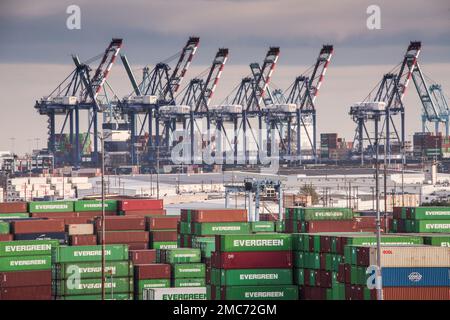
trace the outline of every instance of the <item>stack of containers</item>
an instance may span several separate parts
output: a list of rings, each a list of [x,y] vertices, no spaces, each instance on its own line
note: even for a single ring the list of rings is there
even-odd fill
[[[52,296],[51,257],[52,249],[59,246],[58,241],[54,240],[33,240],[31,241],[22,241],[0,242],[0,300],[51,300]]]
[[[65,230],[65,226],[63,220],[49,219],[20,219],[11,221],[11,231],[14,235],[14,240],[52,240],[50,239],[58,240],[60,244],[68,244],[68,235]]]
[[[146,229],[150,234],[150,247],[154,249],[165,249],[176,248],[177,244],[178,236],[177,227],[180,217],[178,216],[145,216],[146,222]]]
[[[216,249],[211,256],[211,285],[207,286],[208,299],[215,300],[294,300],[298,299],[298,287],[293,285],[292,264],[292,238],[290,234],[261,233],[245,235],[216,235]]]
[[[171,266],[168,264],[164,264],[152,263],[150,264],[139,264],[134,267],[135,285],[135,300],[143,300],[143,293],[145,290],[159,288],[166,288],[170,287],[171,279]]]
[[[0,220],[3,219],[11,219],[28,218],[29,216],[27,209],[27,203],[25,202],[7,202],[3,203],[0,203]]]
[[[374,233],[320,233],[316,234],[300,233],[298,234],[293,234],[294,264],[294,279],[300,290],[300,299],[313,300],[343,300],[346,298],[345,287],[345,281],[340,280],[346,273],[353,272],[350,268],[344,264],[345,260],[345,249],[347,245],[371,245],[377,242]],[[381,239],[382,244],[409,245],[422,244],[422,238],[417,236],[383,235]],[[358,270],[354,270],[353,274],[356,275]]]
[[[162,215],[166,215],[166,211],[163,207],[163,200],[157,199],[126,199],[122,200],[119,200],[118,205],[119,215],[132,216],[145,216]]]
[[[345,231],[350,231],[354,228],[353,215],[352,209],[346,208],[315,208],[294,207],[285,209],[285,232],[290,233],[295,233],[299,232],[308,233],[322,232]]]
[[[145,230],[145,217],[135,216],[119,216],[115,217],[105,217],[105,244],[124,244],[128,245],[129,249],[136,250],[143,250],[148,249],[149,239],[149,232]],[[97,218],[95,222],[97,237],[97,243],[102,244],[102,219]]]
[[[90,223],[81,223],[71,224],[73,223],[66,224],[66,230],[68,234],[69,238],[69,244],[73,246],[86,245],[97,245],[97,239],[94,233],[94,226],[92,222]]]
[[[381,263],[383,296],[383,300],[450,300],[450,248],[445,247],[427,246],[386,246],[382,246],[381,255]],[[366,285],[369,276],[365,272],[368,267],[377,263],[377,250],[376,246],[351,246],[347,251],[346,261],[351,267],[361,271],[355,276],[351,275],[350,281],[352,285],[347,285],[346,292],[346,299],[361,300],[376,299],[376,290],[369,290]]]
[[[206,267],[204,263],[201,263],[201,254],[200,249],[180,248],[175,249],[160,250],[159,257],[160,262],[170,264],[172,277],[171,282],[172,287],[206,287]]]
[[[102,272],[102,246],[98,245],[94,246],[61,246],[53,249],[52,255],[53,263],[53,287],[52,289],[54,297],[59,300],[97,300],[101,299],[102,285],[102,280],[101,276]],[[106,245],[105,252],[105,285],[106,299],[125,300],[133,298],[133,267],[129,260],[129,254],[127,245]]]
[[[394,209],[393,232],[403,232],[412,233],[416,232],[425,233],[450,233],[450,207],[395,207]]]

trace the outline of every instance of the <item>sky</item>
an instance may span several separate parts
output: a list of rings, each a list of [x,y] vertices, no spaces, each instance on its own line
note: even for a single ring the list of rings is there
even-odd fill
[[[365,98],[387,72],[400,63],[410,41],[422,41],[422,49],[419,59],[421,67],[429,79],[441,84],[449,97],[450,93],[450,2],[443,0],[428,1],[416,0],[403,1],[371,0],[312,1],[290,0],[148,0],[128,1],[42,0],[38,2],[29,0],[1,0],[0,6],[0,86],[2,115],[0,119],[0,149],[24,153],[37,146],[42,147],[47,143],[47,119],[33,108],[35,101],[48,94],[73,70],[71,55],[76,54],[84,61],[103,52],[112,37],[124,38],[122,52],[127,55],[136,74],[146,65],[152,66],[179,51],[190,35],[200,36],[200,45],[185,82],[207,68],[218,47],[227,47],[231,51],[212,104],[220,103],[249,71],[249,62],[261,62],[269,46],[281,47],[280,58],[272,79],[273,87],[287,89],[295,78],[313,64],[322,45],[333,44],[335,51],[319,96],[316,101],[318,132],[336,132],[349,140],[353,138],[355,126],[348,114],[350,105]],[[405,98],[407,136],[420,129],[421,106],[416,90],[411,88]],[[132,92],[123,67],[119,59],[112,70],[108,82],[120,98]],[[81,13],[81,30],[69,30],[65,24],[70,15],[65,12],[70,4],[79,6]],[[368,30],[366,23],[370,15],[366,11],[369,5],[378,5],[381,13],[381,30]]]

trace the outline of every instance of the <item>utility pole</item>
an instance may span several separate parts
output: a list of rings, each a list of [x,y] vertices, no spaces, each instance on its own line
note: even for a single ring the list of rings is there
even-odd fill
[[[105,156],[104,147],[104,135],[103,130],[100,136],[101,142],[102,157],[101,160],[101,200],[102,214],[101,218],[102,226],[102,235],[101,239],[102,247],[102,252],[101,275],[101,287],[102,291],[101,292],[102,300],[105,300],[105,264],[106,266],[105,259],[105,229],[106,231],[105,224],[105,211],[104,204],[105,200],[104,179],[104,154]]]
[[[156,171],[157,179],[157,199],[159,199],[159,172],[160,168],[159,159],[159,146],[158,144],[156,148],[157,150],[157,173]]]
[[[375,171],[376,187],[376,230],[377,252],[377,266],[375,282],[376,286],[377,294],[377,300],[383,300],[382,284],[381,275],[381,229],[380,217],[379,198],[379,134],[378,129],[379,115],[375,120],[375,135],[376,157]]]

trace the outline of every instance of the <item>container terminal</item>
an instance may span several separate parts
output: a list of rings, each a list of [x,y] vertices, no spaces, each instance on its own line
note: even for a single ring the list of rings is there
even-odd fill
[[[43,149],[37,145],[24,155],[10,150],[0,151],[0,300],[450,300],[450,146],[448,89],[427,74],[427,44],[417,40],[396,44],[397,55],[385,57],[386,70],[379,70],[379,81],[366,97],[348,106],[346,115],[354,124],[354,138],[347,139],[337,130],[318,132],[320,118],[316,111],[321,102],[319,92],[325,91],[335,56],[339,55],[340,43],[320,45],[311,53],[310,67],[299,71],[285,89],[273,83],[284,47],[272,45],[260,48],[263,55],[250,62],[232,91],[219,103],[215,97],[235,49],[219,46],[203,73],[194,76],[190,70],[201,48],[199,35],[191,35],[179,43],[180,50],[174,55],[147,62],[145,68],[134,62],[125,37],[106,39],[104,52],[91,52],[92,59],[75,54],[68,58],[72,70],[59,80],[50,74],[51,89],[40,93],[29,106],[30,113],[46,121],[47,135]],[[415,94],[420,102],[420,130],[408,136],[405,118],[411,108],[403,97]],[[122,67],[128,92],[118,92],[113,88],[110,74]]]

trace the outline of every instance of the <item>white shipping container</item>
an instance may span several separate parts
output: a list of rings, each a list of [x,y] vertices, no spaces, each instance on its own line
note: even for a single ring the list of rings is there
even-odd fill
[[[143,294],[143,300],[206,300],[206,287],[191,287],[189,288],[152,288],[144,289]]]
[[[93,224],[70,224],[69,226],[68,224],[67,230],[69,235],[93,235],[94,233],[94,229]]]
[[[92,189],[92,184],[90,183],[79,183],[81,184],[76,184],[75,187],[79,190],[87,190]]]
[[[45,177],[31,177],[28,180],[30,185],[31,184],[46,184],[47,180],[47,178]]]
[[[28,178],[14,178],[10,180],[10,184],[13,185],[20,185],[27,184],[28,182]]]
[[[381,251],[381,263],[382,267],[450,267],[450,248],[446,247],[428,246],[382,246]],[[376,260],[377,252],[376,247],[370,247],[369,255],[370,265],[376,265]]]
[[[51,177],[48,182],[52,184],[56,184],[61,183],[59,184],[65,183],[69,180],[68,179],[67,177]]]
[[[88,177],[70,177],[70,182],[73,183],[88,183]]]

